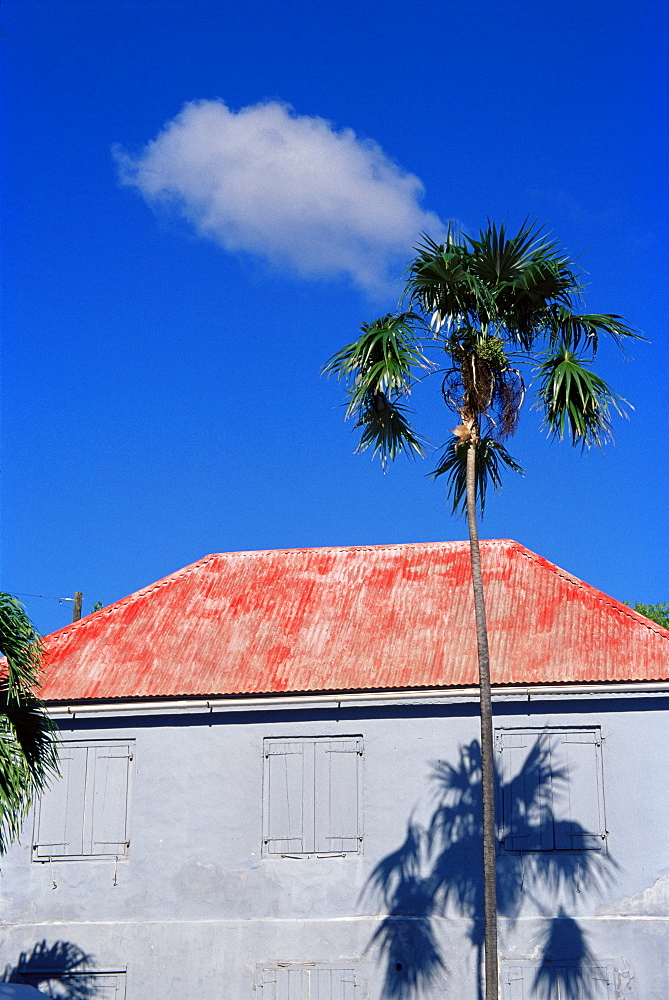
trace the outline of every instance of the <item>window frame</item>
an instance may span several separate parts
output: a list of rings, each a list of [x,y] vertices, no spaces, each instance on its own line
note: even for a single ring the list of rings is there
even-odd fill
[[[361,734],[346,735],[267,737],[263,738],[263,772],[261,856],[265,858],[295,858],[299,859],[355,857],[362,855],[364,842],[363,811],[364,742]],[[342,840],[356,840],[356,849],[345,848],[330,850],[319,849],[318,791],[316,783],[317,753],[316,746],[355,743],[355,750],[340,751],[355,755],[355,787],[354,797],[356,833],[354,837],[341,837]],[[279,841],[299,838],[285,838],[273,837],[271,809],[271,772],[270,758],[282,754],[271,754],[273,746],[299,744],[302,748],[301,754],[302,764],[300,812],[301,816],[302,842],[306,839],[308,848],[313,845],[313,849],[283,850],[272,850],[270,845]],[[332,786],[328,783],[327,790],[328,797]],[[305,833],[305,827],[309,828],[311,836]]]
[[[597,784],[590,799],[596,801],[598,817],[597,821],[598,831],[586,835],[591,842],[587,844],[564,846],[557,846],[554,834],[552,846],[507,846],[506,839],[519,839],[521,835],[512,833],[505,834],[505,797],[501,782],[497,780],[496,795],[496,806],[499,828],[496,839],[498,853],[504,854],[539,853],[580,853],[587,850],[596,850],[606,854],[608,850],[608,831],[606,821],[603,759],[602,750],[605,741],[599,724],[580,726],[530,726],[496,727],[494,734],[495,753],[504,755],[504,737],[527,737],[537,739],[543,736],[552,740],[557,737],[573,737],[564,742],[578,745],[580,741],[573,738],[581,735],[591,737],[585,742],[594,748],[594,776]],[[504,760],[498,769],[500,776],[504,776]],[[551,808],[555,799],[551,789]],[[578,817],[574,816],[574,821],[578,822]]]
[[[51,795],[63,790],[57,786],[65,777],[57,778],[52,785],[37,801],[34,809],[31,859],[33,863],[44,864],[54,862],[79,861],[122,861],[128,857],[130,842],[130,822],[136,742],[135,738],[115,738],[111,739],[83,739],[62,741],[59,745],[59,752],[62,760],[69,749],[87,751],[84,772],[83,788],[80,793],[82,798],[82,809],[77,826],[81,831],[81,845],[83,849],[89,841],[92,848],[81,853],[50,854],[44,849],[55,846],[67,846],[67,841],[59,842],[42,840],[49,810],[55,807],[48,805]],[[124,778],[125,798],[123,821],[125,840],[111,841],[95,841],[95,788],[98,757],[89,778],[88,754],[105,748],[127,750],[127,755],[110,755],[113,759],[128,760]],[[123,850],[115,851],[95,851],[95,844],[116,844]]]

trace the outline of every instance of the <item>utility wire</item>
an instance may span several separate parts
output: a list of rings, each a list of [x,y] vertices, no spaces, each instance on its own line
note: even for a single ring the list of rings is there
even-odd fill
[[[57,597],[49,595],[39,594],[40,595],[23,593],[12,591],[13,596],[23,596],[35,598],[40,598],[56,600],[60,603],[65,602],[63,601],[73,602],[75,598],[69,597]]]

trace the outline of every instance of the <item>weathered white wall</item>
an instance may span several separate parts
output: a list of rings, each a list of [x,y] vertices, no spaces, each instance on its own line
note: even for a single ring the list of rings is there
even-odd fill
[[[385,960],[370,943],[384,914],[364,890],[373,867],[403,844],[409,820],[427,823],[436,803],[429,776],[436,759],[457,764],[460,748],[479,737],[476,705],[421,705],[107,719],[75,719],[63,725],[63,739],[136,738],[130,809],[130,851],[126,861],[31,862],[32,823],[3,861],[0,883],[1,962],[10,967],[37,942],[69,941],[93,957],[99,969],[127,969],[127,999],[252,1000],[258,963],[354,961],[364,985],[359,992],[371,998],[384,997]],[[669,703],[663,697],[583,697],[561,701],[507,701],[497,704],[495,723],[500,726],[601,726],[608,848],[597,886],[564,893],[527,870],[516,913],[500,925],[500,958],[520,962],[537,958],[549,917],[575,919],[597,961],[615,968],[615,997],[666,1000],[669,994]],[[362,735],[364,739],[364,844],[361,856],[293,859],[261,856],[263,737],[316,736]],[[471,921],[454,906],[429,922],[446,966],[434,979],[427,996],[474,1000],[477,995],[476,954],[470,942]],[[395,977],[395,996],[407,1000],[413,995]]]

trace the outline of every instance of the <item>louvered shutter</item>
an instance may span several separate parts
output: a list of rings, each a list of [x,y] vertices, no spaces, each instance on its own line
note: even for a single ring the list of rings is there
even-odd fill
[[[504,971],[504,985],[505,989],[504,1000],[526,1000],[529,995],[529,989],[526,997],[525,987],[526,975],[529,970],[521,965],[516,966],[508,965]]]
[[[87,852],[94,856],[125,856],[128,847],[127,824],[127,809],[129,766],[132,758],[130,744],[113,744],[89,747],[89,754],[87,792],[90,804],[90,811],[87,817]]]
[[[71,974],[46,970],[40,973],[21,972],[21,978],[26,984],[31,985],[45,994],[45,998],[78,997],[93,997],[97,1000],[125,1000],[125,973],[89,973]]]
[[[36,860],[45,860],[84,855],[83,832],[87,771],[87,750],[85,746],[62,743],[59,750],[59,758],[61,775],[43,795],[37,807],[32,857]]]
[[[264,836],[264,850],[270,854],[302,853],[305,849],[304,843],[303,772],[304,743],[299,741],[289,742],[267,741],[265,745]]]
[[[258,988],[261,995],[261,1000],[277,1000],[277,969],[263,969],[260,974],[260,979],[258,984]]]
[[[362,835],[360,823],[359,782],[362,740],[358,738],[315,742],[314,772],[315,802],[315,849],[317,853],[339,853],[358,852]]]
[[[304,967],[287,965],[263,971],[261,982],[262,988],[262,1000],[310,1000],[309,991],[309,973]]]
[[[590,968],[590,976],[591,990],[585,989],[583,993],[583,1000],[613,1000],[615,996],[614,983],[614,975],[612,967],[599,966]]]
[[[318,987],[313,993],[313,1000],[356,1000],[356,980],[355,971],[351,968],[318,969]]]
[[[502,732],[497,734],[498,750],[501,761],[500,771],[502,810],[503,843],[506,849],[526,851],[551,850],[554,845],[552,815],[550,807],[550,779],[545,783],[546,774],[538,775],[536,769],[526,767],[528,758],[539,741],[546,741],[547,737],[542,734],[527,732]]]
[[[601,850],[605,842],[600,754],[601,739],[599,730],[562,733],[553,735],[552,756],[554,772],[563,771],[566,780],[560,782],[560,788],[554,792],[553,805],[555,820],[555,848],[562,850],[586,849]]]
[[[615,1000],[613,967],[582,965],[572,962],[552,961],[544,966],[527,961],[517,964],[505,963],[503,974],[504,991],[502,1000],[534,1000],[539,997],[550,996],[556,1000]]]
[[[279,964],[275,967],[262,969],[259,978],[259,987],[261,994],[261,1000],[358,1000],[356,993],[356,978],[354,969],[313,965],[286,963],[285,965]]]
[[[87,985],[88,989],[92,990],[90,994],[95,1000],[124,1000],[125,996],[125,974],[96,974],[91,977],[81,977],[82,983]],[[73,996],[78,996],[79,994],[73,992]],[[72,977],[75,981],[79,977]],[[89,994],[84,994],[82,989],[82,996]]]

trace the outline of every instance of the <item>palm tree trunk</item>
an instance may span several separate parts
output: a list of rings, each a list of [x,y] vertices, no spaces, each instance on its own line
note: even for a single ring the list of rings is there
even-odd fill
[[[494,767],[492,713],[488,641],[476,512],[476,450],[478,443],[474,435],[469,444],[467,455],[467,491],[466,495],[477,640],[480,696],[481,751],[483,826],[484,929],[485,941],[485,1000],[498,1000],[497,912],[496,889],[496,865],[494,799]]]

